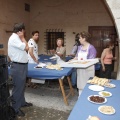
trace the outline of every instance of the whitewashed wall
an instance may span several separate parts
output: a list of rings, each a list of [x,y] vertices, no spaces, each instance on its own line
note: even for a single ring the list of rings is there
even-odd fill
[[[44,42],[45,38],[44,33],[46,29],[63,29],[64,32],[66,32],[66,53],[69,54],[70,54],[72,47],[75,41],[75,35],[72,33],[75,32],[77,33],[83,31],[88,31],[88,26],[114,26],[114,23],[112,18],[108,10],[106,6],[105,8],[105,3],[101,0],[34,0],[36,1],[31,0],[31,5],[30,24],[30,30],[39,30],[40,32],[39,50],[39,54],[44,53]]]

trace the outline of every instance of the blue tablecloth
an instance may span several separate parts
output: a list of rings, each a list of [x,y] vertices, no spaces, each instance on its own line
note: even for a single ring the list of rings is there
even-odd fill
[[[35,78],[40,79],[58,79],[64,76],[69,76],[72,72],[73,69],[71,68],[63,68],[63,70],[53,70],[45,68],[33,68],[38,65],[37,64],[28,64],[28,72],[27,77]],[[47,62],[51,62],[52,64],[56,64],[56,61],[54,60],[48,59],[53,56],[41,55],[39,55],[39,59],[40,57],[39,61],[44,63]],[[8,67],[8,71],[10,75],[10,67]]]
[[[44,55],[42,54],[40,55],[39,56],[39,62],[44,62],[42,63],[48,62],[52,62],[52,64],[56,64],[56,60],[54,60],[49,58],[53,56]]]
[[[95,70],[100,70],[101,63],[96,63],[95,66]]]
[[[62,77],[63,76],[69,76],[72,72],[72,68],[62,68],[64,69],[60,71],[58,70],[51,70],[46,68],[38,69],[33,68],[37,65],[33,64],[28,64],[28,77],[36,78],[45,79],[58,79]],[[56,60],[51,59],[49,58],[53,56],[44,55],[42,54],[40,55],[39,56],[39,62],[44,62],[42,63],[51,62],[52,64],[56,64]]]
[[[63,70],[53,70],[45,68],[39,68],[41,69],[37,68],[33,68],[38,65],[36,64],[28,64],[28,75],[27,76],[29,77],[43,79],[58,79],[62,77],[63,76],[69,76],[72,72],[72,68],[63,68]]]
[[[86,85],[81,94],[81,95],[78,100],[69,116],[68,120],[86,120],[90,114],[92,116],[97,116],[101,119],[99,120],[120,120],[120,81],[118,80],[112,80],[112,83],[116,85],[116,87],[114,88],[106,88],[105,86],[105,91],[108,91],[112,93],[112,96],[107,98],[107,102],[103,104],[100,105],[92,103],[87,100],[88,96],[93,95],[97,95],[98,93],[99,92],[92,91],[88,89],[89,84]],[[114,107],[116,111],[115,114],[111,115],[107,115],[103,114],[98,111],[98,107],[102,105],[107,105],[112,106]]]

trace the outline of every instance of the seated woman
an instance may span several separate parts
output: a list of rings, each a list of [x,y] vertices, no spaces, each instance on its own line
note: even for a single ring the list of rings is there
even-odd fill
[[[53,54],[57,54],[61,59],[65,61],[66,51],[66,49],[63,45],[63,39],[62,38],[58,38],[57,41],[57,47],[55,52],[55,50],[51,50],[49,51]]]
[[[91,35],[87,32],[81,32],[79,35],[79,40],[81,45],[78,47],[78,50],[76,55],[74,59],[82,60],[91,59],[95,58],[96,56],[96,52],[97,54],[95,47],[88,42],[89,38],[90,40]],[[87,81],[90,77],[94,77],[94,73],[95,71],[94,69],[94,65],[90,67],[85,69],[79,69],[78,67],[77,72],[77,87],[79,90],[84,88],[85,85]]]
[[[102,78],[106,78],[111,79],[112,67],[112,61],[117,59],[115,58],[117,57],[113,57],[113,55],[112,51],[114,47],[114,43],[110,41],[107,46],[108,47],[104,49],[101,56],[101,63],[100,76]]]

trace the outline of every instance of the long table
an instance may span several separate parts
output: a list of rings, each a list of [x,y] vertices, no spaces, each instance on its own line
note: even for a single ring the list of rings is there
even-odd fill
[[[68,100],[67,100],[68,98],[71,94],[74,95],[74,92],[72,87],[70,78],[69,76],[72,72],[72,68],[63,68],[63,70],[54,70],[48,69],[44,67],[45,68],[36,68],[34,67],[38,65],[36,64],[28,64],[28,74],[27,76],[31,78],[38,78],[38,80],[41,79],[47,79],[51,80],[53,79],[57,79],[59,80],[60,88],[61,89],[65,104],[68,105]],[[54,60],[48,59],[52,56],[42,55],[40,55],[39,57],[39,61],[42,62],[47,63],[45,62],[50,62],[54,64],[57,62]],[[62,78],[63,76],[67,76],[67,78],[70,89],[69,93],[66,95],[63,82]]]
[[[107,102],[103,104],[96,104],[92,103],[87,100],[88,96],[92,95],[96,95],[99,93],[94,91],[93,91],[88,88],[90,84],[86,84],[86,85],[81,94],[79,98],[78,99],[78,100],[69,116],[68,120],[86,120],[90,114],[92,116],[97,116],[101,119],[99,120],[120,120],[120,81],[118,80],[112,80],[111,84],[112,83],[116,85],[116,87],[114,88],[110,88],[104,87],[105,89],[103,90],[108,91],[112,93],[112,96],[111,97],[107,97]],[[98,107],[102,105],[107,105],[112,106],[114,107],[116,111],[115,114],[110,115],[106,115],[101,113],[98,111]]]

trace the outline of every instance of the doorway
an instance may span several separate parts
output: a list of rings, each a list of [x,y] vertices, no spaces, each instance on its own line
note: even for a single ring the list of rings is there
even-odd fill
[[[89,25],[88,30],[91,35],[91,39],[88,41],[96,48],[97,52],[97,58],[100,58],[101,56],[101,54],[104,48],[106,48],[107,44],[109,41],[113,41],[114,42],[114,46],[115,46],[113,50],[113,56],[117,57],[118,59],[118,53],[117,55],[118,51],[118,46],[117,35],[116,30],[114,26],[90,26]],[[116,79],[116,73],[118,65],[116,61],[115,63],[113,60],[112,67],[114,71],[112,74],[115,74],[111,76],[114,76]],[[98,71],[95,73],[97,74],[100,72]]]
[[[104,48],[106,48],[106,46],[109,41],[113,41],[115,46],[117,45],[117,40],[116,42],[117,35],[116,30],[114,26],[90,26],[89,25],[88,30],[91,35],[91,39],[88,41],[96,48],[97,52],[97,57],[100,58],[101,56],[101,54]],[[113,54],[115,57],[115,48],[114,46]]]

